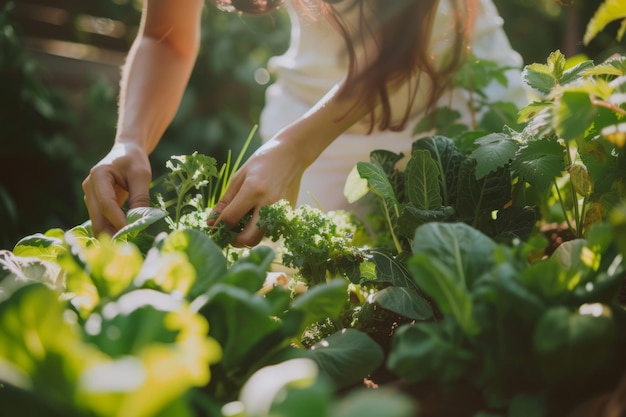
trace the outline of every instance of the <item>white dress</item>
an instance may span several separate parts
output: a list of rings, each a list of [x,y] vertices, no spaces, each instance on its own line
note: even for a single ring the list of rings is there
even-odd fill
[[[290,46],[283,55],[271,58],[267,69],[276,76],[276,82],[266,89],[266,103],[260,120],[260,133],[263,141],[267,141],[281,129],[297,119],[313,107],[315,103],[347,75],[347,56],[343,52],[344,39],[322,18],[316,21],[302,16],[288,3],[287,7],[291,22]],[[345,209],[360,212],[358,205],[348,203],[344,193],[344,187],[347,176],[358,161],[369,161],[370,151],[382,149],[410,154],[411,145],[416,138],[412,135],[413,127],[419,118],[424,102],[420,97],[425,97],[429,88],[422,81],[412,113],[412,119],[403,132],[378,131],[368,134],[369,118],[357,124],[334,141],[305,172],[302,179],[298,203],[319,206],[323,211]],[[502,20],[491,0],[479,0],[474,35],[471,46],[473,54],[478,57],[516,68],[507,72],[508,84],[506,88],[494,81],[486,90],[491,102],[504,101],[516,103],[520,108],[527,103],[527,93],[522,83],[520,70],[522,65],[521,56],[513,50],[502,27]],[[441,0],[434,26],[435,30],[431,41],[433,52],[442,51],[450,41],[453,19],[447,1]],[[447,93],[440,101],[462,112],[464,122],[469,123],[467,92],[456,90]],[[405,107],[407,93],[406,89],[393,94],[391,107],[397,110],[394,114],[401,115]],[[347,16],[349,21],[357,16]]]

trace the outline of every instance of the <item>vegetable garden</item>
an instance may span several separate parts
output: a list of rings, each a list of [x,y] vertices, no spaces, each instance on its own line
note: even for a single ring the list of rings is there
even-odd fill
[[[557,50],[543,62],[525,66],[522,77],[537,97],[525,109],[488,101],[481,90],[505,70],[481,59],[469,60],[457,82],[471,93],[477,116],[473,127],[455,123],[457,115],[441,108],[414,130],[422,138],[415,141],[405,170],[395,169],[402,156],[382,149],[357,165],[346,184],[347,198],[371,203],[371,214],[364,223],[349,212],[324,212],[308,206],[293,208],[283,200],[262,209],[260,226],[266,230],[266,241],[257,247],[242,249],[228,245],[235,230],[207,226],[212,209],[243,157],[218,165],[213,157],[197,154],[173,156],[166,164],[167,173],[154,187],[154,207],[128,210],[128,225],[113,236],[93,237],[89,223],[25,236],[10,250],[0,251],[0,399],[3,415],[52,416],[372,417],[445,416],[491,417],[612,416],[625,413],[626,367],[626,261],[626,56],[613,56],[605,61],[571,63]],[[626,27],[626,4],[607,0],[589,23],[585,43],[617,18],[622,21],[619,38]]]

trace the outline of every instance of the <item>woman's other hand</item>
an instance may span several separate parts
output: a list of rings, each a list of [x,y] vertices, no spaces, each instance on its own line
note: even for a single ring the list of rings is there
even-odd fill
[[[253,214],[247,224],[232,243],[234,247],[253,246],[259,243],[263,237],[264,231],[257,226],[259,219],[259,211],[261,207],[272,204],[281,199],[286,199],[295,204],[299,189],[301,177],[306,165],[300,157],[301,153],[286,141],[274,138],[263,145],[251,156],[233,176],[227,190],[213,210],[220,216],[210,223],[214,225],[221,221],[225,222],[231,228],[239,223],[248,213]]]

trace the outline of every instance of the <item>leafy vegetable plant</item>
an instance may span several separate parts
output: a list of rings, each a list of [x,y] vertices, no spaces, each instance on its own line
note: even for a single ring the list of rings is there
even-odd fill
[[[539,93],[541,98],[520,111],[520,118],[528,121],[527,127],[521,132],[519,144],[512,158],[512,166],[520,177],[544,193],[553,190],[563,214],[562,218],[578,238],[584,236],[591,225],[601,221],[617,202],[625,197],[624,186],[626,168],[624,151],[626,128],[622,120],[626,113],[623,107],[624,81],[626,77],[626,59],[622,57],[613,57],[596,66],[592,61],[584,61],[568,69],[565,57],[557,50],[549,56],[546,64],[534,64],[526,67],[523,75],[526,82]]]

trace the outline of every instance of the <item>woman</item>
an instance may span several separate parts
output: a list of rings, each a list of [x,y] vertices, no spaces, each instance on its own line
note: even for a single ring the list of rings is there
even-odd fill
[[[256,226],[259,208],[285,197],[292,202],[318,204],[325,210],[347,207],[342,194],[347,172],[360,160],[369,160],[369,151],[382,148],[400,152],[410,150],[412,125],[418,117],[444,101],[458,107],[466,101],[459,92],[450,90],[451,81],[470,44],[475,55],[507,65],[522,65],[519,56],[510,48],[491,0],[333,0],[293,0],[289,10],[292,21],[291,45],[286,54],[273,60],[270,65],[277,74],[277,82],[267,90],[267,106],[263,113],[261,127],[265,142],[233,176],[230,187],[215,208],[220,220],[232,226],[252,210],[252,219],[232,244],[240,246],[258,244],[264,233]],[[198,51],[202,0],[145,0],[140,30],[122,73],[119,120],[115,143],[110,153],[94,167],[83,184],[85,199],[95,233],[114,232],[126,223],[120,205],[128,196],[130,208],[149,205],[150,166],[147,155],[152,151],[175,114]],[[280,0],[214,0],[221,9],[258,13],[275,10]],[[519,72],[511,76],[510,94],[505,101],[518,101],[523,94]],[[504,93],[493,88],[495,96]]]

